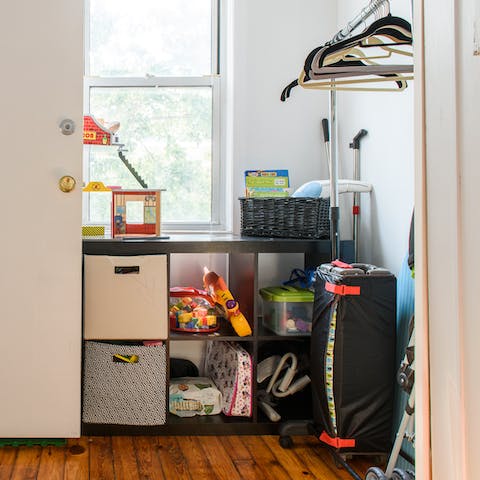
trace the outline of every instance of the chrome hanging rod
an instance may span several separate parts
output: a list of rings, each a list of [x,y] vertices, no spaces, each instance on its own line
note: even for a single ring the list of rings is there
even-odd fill
[[[359,14],[341,30],[327,43],[330,44],[334,44],[348,37],[352,31],[356,29],[360,25],[369,17],[374,14],[385,4],[389,4],[389,0],[371,0],[367,6],[363,8]]]

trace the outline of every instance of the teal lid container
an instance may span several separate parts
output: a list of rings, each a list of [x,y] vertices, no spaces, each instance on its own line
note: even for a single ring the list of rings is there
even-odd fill
[[[259,289],[263,302],[263,326],[272,331],[278,335],[310,335],[311,331],[314,296],[314,293],[307,289],[291,286],[276,286]]]
[[[267,287],[260,289],[260,294],[263,299],[267,301],[274,302],[314,302],[314,293],[308,289],[291,286],[286,286],[281,286]]]

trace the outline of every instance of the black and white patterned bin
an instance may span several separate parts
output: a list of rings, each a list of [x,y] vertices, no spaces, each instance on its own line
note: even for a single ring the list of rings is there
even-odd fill
[[[124,345],[87,341],[85,345],[85,353],[83,383],[83,408],[82,419],[84,423],[103,424],[140,425],[160,425],[166,423],[166,348],[164,344],[152,346]]]

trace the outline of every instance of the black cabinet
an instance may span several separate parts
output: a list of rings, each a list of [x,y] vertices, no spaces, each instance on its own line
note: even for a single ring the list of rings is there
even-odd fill
[[[126,256],[166,254],[170,287],[178,257],[191,255],[193,259],[202,254],[223,255],[226,266],[228,288],[232,291],[252,329],[252,336],[240,337],[227,324],[214,335],[179,333],[171,332],[165,340],[168,355],[174,349],[176,342],[180,342],[187,350],[200,342],[214,342],[231,341],[238,342],[250,353],[253,363],[253,408],[251,417],[228,417],[222,414],[211,416],[198,416],[182,418],[169,414],[164,425],[148,426],[114,425],[83,423],[83,433],[88,435],[103,434],[186,434],[277,434],[279,424],[269,420],[258,405],[257,363],[271,352],[289,351],[293,348],[308,355],[310,336],[279,336],[262,326],[259,290],[259,277],[263,254],[271,254],[268,259],[293,254],[299,255],[303,262],[302,266],[315,267],[322,263],[330,261],[330,242],[326,240],[311,240],[256,238],[222,234],[198,234],[194,235],[174,235],[167,239],[89,239],[83,241],[83,254],[90,255]],[[306,389],[281,402],[277,408],[283,420],[309,418],[311,414],[310,389]],[[351,242],[344,242],[344,249],[351,248]]]

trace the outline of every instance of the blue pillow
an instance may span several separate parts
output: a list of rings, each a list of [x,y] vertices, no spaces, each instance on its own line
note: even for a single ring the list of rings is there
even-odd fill
[[[307,197],[320,198],[322,190],[322,184],[318,181],[311,181],[304,184],[297,189],[292,195],[292,197]]]

